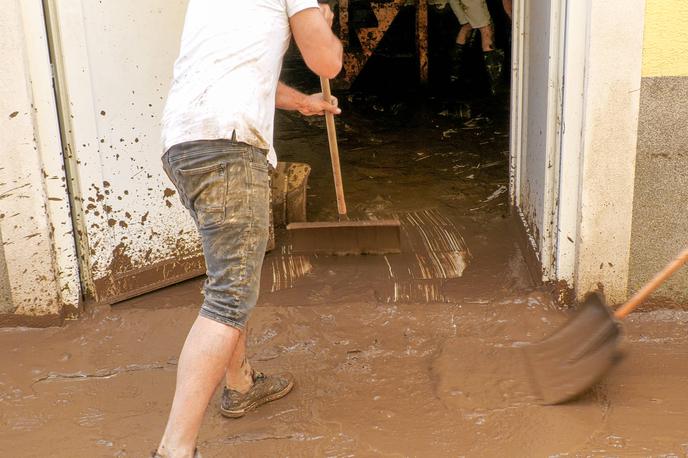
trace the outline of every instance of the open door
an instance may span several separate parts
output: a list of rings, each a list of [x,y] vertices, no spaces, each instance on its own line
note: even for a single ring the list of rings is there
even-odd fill
[[[99,301],[113,303],[201,274],[206,270],[194,224],[179,201],[161,167],[160,118],[179,44],[187,0],[120,0],[113,2],[90,0],[44,0],[46,10],[61,118],[64,151],[79,246],[82,281],[87,291]]]
[[[536,255],[542,281],[553,280],[556,275],[556,255],[560,156],[559,151],[560,122],[562,113],[561,94],[563,82],[560,76],[563,41],[561,22],[563,5],[547,0],[514,0],[511,129],[511,203],[520,216],[527,235],[528,250]]]

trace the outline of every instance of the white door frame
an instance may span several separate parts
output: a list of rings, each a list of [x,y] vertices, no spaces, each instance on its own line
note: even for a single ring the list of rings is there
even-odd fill
[[[554,264],[555,268],[554,279],[564,281],[571,288],[574,284],[578,243],[580,177],[580,169],[585,97],[585,72],[587,56],[588,24],[589,5],[587,1],[566,1],[561,33],[562,39],[562,102],[561,111],[562,127],[559,133],[558,147],[560,160],[558,191],[557,227],[555,244],[556,248]]]
[[[558,115],[547,117],[546,134],[547,139],[544,190],[544,208],[542,212],[543,224],[538,230],[539,241],[533,234],[528,234],[527,243],[537,259],[543,281],[553,280],[556,275],[556,232],[558,213],[560,156],[558,146],[558,139],[561,127],[562,88],[563,84],[562,75],[564,48],[564,36],[556,31],[550,34],[549,47],[547,102],[547,111]],[[531,35],[527,29],[527,19],[528,9],[527,0],[515,0],[513,4],[512,59],[510,161],[510,194],[511,204],[523,224],[527,227],[526,218],[522,212],[521,189],[525,184],[522,178],[526,165],[525,160],[527,152],[528,74],[528,51]],[[560,2],[551,2],[550,25],[561,33],[564,13]]]
[[[84,211],[86,191],[81,188],[83,183],[103,183],[102,170],[98,162],[83,160],[86,155],[80,158],[78,152],[88,147],[97,149],[92,140],[98,137],[97,126],[92,114],[96,112],[90,90],[71,90],[75,88],[91,88],[92,86],[81,4],[79,0],[61,0],[61,7],[57,8],[55,4],[56,0],[44,0],[46,12],[45,17],[54,49],[70,48],[72,52],[66,55],[60,52],[53,52],[53,70],[55,74],[58,105],[61,109],[62,133],[65,166],[69,180],[69,187],[72,204],[72,216],[76,228],[75,235],[81,268],[81,283],[85,293],[94,297],[94,287],[90,243],[96,243],[110,252],[114,247],[108,238],[88,241],[88,224],[97,224],[101,221],[89,221]],[[69,79],[70,84],[61,84]]]

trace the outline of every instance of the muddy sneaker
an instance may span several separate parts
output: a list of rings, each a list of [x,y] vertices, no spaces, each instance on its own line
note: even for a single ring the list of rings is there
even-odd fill
[[[224,387],[220,409],[223,416],[230,418],[240,418],[250,411],[264,404],[281,398],[287,395],[292,389],[294,385],[294,379],[292,375],[287,373],[269,376],[259,372],[254,371],[253,377],[254,383],[252,388],[245,394]]]

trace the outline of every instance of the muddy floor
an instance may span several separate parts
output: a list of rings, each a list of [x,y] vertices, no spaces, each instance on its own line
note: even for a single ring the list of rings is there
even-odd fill
[[[208,411],[198,444],[204,456],[281,457],[508,457],[621,456],[688,457],[688,311],[658,310],[633,314],[626,322],[624,344],[625,358],[602,383],[574,403],[555,407],[539,406],[524,373],[520,345],[550,333],[567,316],[530,280],[508,216],[507,131],[504,113],[464,106],[455,111],[433,100],[393,102],[346,94],[344,117],[339,121],[343,167],[352,215],[359,218],[400,217],[404,252],[400,255],[334,258],[291,255],[280,230],[278,248],[267,256],[263,271],[262,296],[251,323],[249,350],[254,366],[265,371],[293,371],[297,388],[287,398],[263,407],[240,420],[225,420],[217,410],[217,394]],[[155,447],[163,429],[173,393],[177,356],[201,302],[200,278],[116,306],[91,308],[82,319],[57,330],[0,330],[0,457],[143,457]],[[322,122],[291,115],[279,115],[277,148],[283,160],[307,162],[313,166],[309,193],[310,219],[330,219],[336,215]]]

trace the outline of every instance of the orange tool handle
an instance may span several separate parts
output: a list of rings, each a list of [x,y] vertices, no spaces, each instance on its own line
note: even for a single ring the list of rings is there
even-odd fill
[[[340,220],[348,220],[346,204],[340,164],[339,153],[334,115],[327,111],[325,115],[327,128],[329,147],[331,158],[337,201],[338,211]],[[324,100],[331,103],[332,98],[329,79],[322,77],[320,78]]]
[[[615,311],[614,316],[618,319],[623,319],[629,314],[652,293],[662,285],[677,271],[688,261],[688,249],[686,249],[680,254],[648,283],[640,290],[624,305]]]

